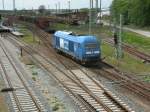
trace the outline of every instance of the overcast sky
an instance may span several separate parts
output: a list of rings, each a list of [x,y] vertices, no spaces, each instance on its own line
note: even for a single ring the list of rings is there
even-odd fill
[[[16,8],[19,9],[24,9],[22,8],[28,9],[32,9],[32,8],[36,9],[40,6],[38,5],[45,5],[46,7],[47,8],[48,8],[48,4],[50,8],[53,9],[55,8],[55,4],[59,2],[61,3],[61,8],[68,8],[68,4],[67,1],[69,0],[15,0],[16,2]],[[85,8],[89,7],[89,0],[70,0],[71,2],[71,8],[77,9],[80,8]],[[5,9],[13,9],[13,0],[4,0],[5,4]],[[102,0],[102,7],[105,8],[109,7],[112,1],[113,0]],[[0,9],[3,9],[2,2],[2,0],[0,0]]]

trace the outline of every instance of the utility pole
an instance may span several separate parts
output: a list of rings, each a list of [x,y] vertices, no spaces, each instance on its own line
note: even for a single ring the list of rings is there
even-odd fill
[[[49,11],[50,7],[48,4],[48,9]]]
[[[102,11],[102,1],[100,0],[100,11],[99,9],[100,15],[100,23],[101,25],[101,21]]]
[[[96,13],[98,13],[98,0],[96,0],[95,4],[96,8]]]
[[[68,10],[69,13],[71,9],[70,3],[71,5],[71,1],[69,0],[68,1],[68,8],[69,12]]]
[[[117,59],[119,59],[123,57],[122,46],[122,14],[120,14],[120,23],[119,28],[118,26],[119,31],[117,30],[116,17],[114,20],[114,42],[116,51],[116,55]]]
[[[3,10],[5,10],[5,5],[4,0],[2,0]]]
[[[15,0],[13,0],[13,9],[15,12]]]
[[[122,17],[123,17],[121,13],[120,15],[120,27],[119,36],[118,43],[119,41],[118,45],[119,57],[120,58],[122,58],[123,54],[122,49]]]
[[[57,13],[57,4],[55,4],[56,10],[56,15]]]
[[[90,16],[90,20],[91,26],[92,24],[95,19],[95,14],[93,15],[94,10],[93,12],[94,5],[94,1],[92,0],[90,0],[90,11],[89,12]]]
[[[58,2],[58,8],[59,12],[58,10],[59,14],[61,12],[60,9],[61,5],[60,7],[60,2]]]
[[[48,5],[48,14],[51,14],[50,5]]]
[[[95,23],[97,23],[98,19],[98,0],[95,0]]]
[[[90,6],[89,4],[89,36],[91,33],[91,22],[92,16],[91,18],[91,13],[92,1],[94,0],[89,0],[90,4],[89,2]]]
[[[16,8],[15,4],[15,0],[13,0],[13,6],[14,16],[16,19],[15,15],[16,17],[16,10],[15,6]],[[15,28],[14,27],[15,19],[13,19],[13,31]]]
[[[93,3],[94,3],[93,0],[91,0],[91,8],[93,9],[94,8]]]
[[[116,21],[116,18],[114,18],[113,23],[113,31],[114,35],[113,33],[114,37],[114,40],[115,52],[117,59],[119,59],[119,55],[118,44],[118,33]]]

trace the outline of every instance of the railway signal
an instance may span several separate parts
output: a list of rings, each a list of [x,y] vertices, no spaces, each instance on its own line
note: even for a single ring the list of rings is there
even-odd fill
[[[114,42],[115,46],[118,45],[118,37],[117,32],[114,32]]]
[[[120,15],[120,26],[119,30],[120,28],[119,33],[118,44],[118,48],[119,54],[118,54],[120,59],[121,58],[123,57],[122,46],[122,21],[123,17],[121,13]]]
[[[20,55],[22,58],[23,54],[23,49],[20,45]]]
[[[116,54],[117,58],[118,59],[123,57],[122,46],[122,16],[120,13],[120,26],[117,26],[116,24],[116,20],[114,20],[114,42],[116,50]],[[119,29],[119,33],[118,30],[117,29]]]

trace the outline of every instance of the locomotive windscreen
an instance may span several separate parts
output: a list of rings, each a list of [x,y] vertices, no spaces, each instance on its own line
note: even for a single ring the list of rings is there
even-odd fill
[[[90,48],[96,48],[98,46],[94,43],[89,43],[85,45],[85,48],[89,49]]]

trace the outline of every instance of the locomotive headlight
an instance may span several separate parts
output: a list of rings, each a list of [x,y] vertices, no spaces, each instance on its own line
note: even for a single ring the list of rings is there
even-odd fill
[[[86,54],[92,54],[92,52],[91,51],[87,51]]]
[[[95,54],[99,54],[101,52],[99,51],[94,51]]]
[[[86,53],[87,55],[92,54],[99,54],[101,52],[99,51],[87,51]]]

